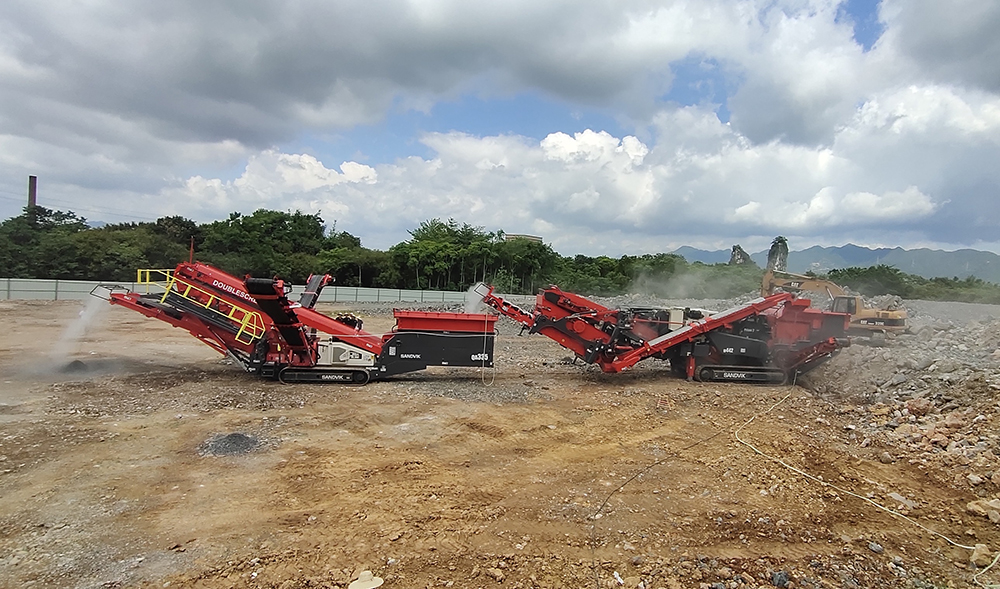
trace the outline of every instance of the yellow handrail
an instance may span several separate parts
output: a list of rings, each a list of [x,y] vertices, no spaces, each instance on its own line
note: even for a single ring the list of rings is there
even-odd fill
[[[147,285],[147,295],[151,284],[165,289],[160,302],[165,303],[168,296],[172,293],[199,306],[224,317],[241,326],[236,335],[236,341],[249,345],[261,337],[265,331],[264,323],[259,313],[239,306],[228,300],[219,298],[216,294],[187,281],[178,278],[172,269],[138,269],[137,274],[137,284]],[[228,308],[228,312],[223,312],[216,303],[222,301]],[[192,292],[201,294],[201,300],[193,297]]]
[[[150,294],[150,286],[157,286],[166,289],[168,283],[172,278],[174,273],[174,269],[138,269],[137,272],[136,284],[146,285],[146,294]]]

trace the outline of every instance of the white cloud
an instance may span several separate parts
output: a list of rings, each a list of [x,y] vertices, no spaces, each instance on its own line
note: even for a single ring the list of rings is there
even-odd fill
[[[423,141],[437,152],[431,160],[413,157],[371,169],[348,161],[340,169],[365,169],[353,182],[309,156],[266,152],[252,159],[242,177],[230,183],[211,183],[210,188],[224,191],[227,203],[259,197],[260,206],[322,211],[335,217],[339,227],[365,236],[367,245],[383,248],[399,240],[420,221],[434,217],[456,219],[510,232],[537,232],[566,252],[617,253],[624,251],[662,251],[681,244],[727,241],[726,235],[750,235],[759,240],[778,233],[815,243],[815,236],[834,231],[869,230],[871,235],[912,232],[915,225],[936,215],[947,199],[901,180],[892,184],[885,180],[899,171],[870,166],[871,154],[779,144],[755,145],[716,119],[714,126],[704,121],[708,114],[689,109],[659,116],[664,132],[683,125],[689,135],[673,135],[651,148],[634,138],[618,139],[605,132],[554,133],[540,141],[511,136],[475,137],[458,133],[428,135]],[[884,125],[878,119],[859,114],[848,134],[878,133]],[[918,145],[909,152],[925,157]],[[956,134],[963,128],[953,120]],[[904,150],[907,139],[895,148]]]
[[[600,166],[613,165],[624,171],[641,164],[650,150],[634,136],[627,136],[621,140],[604,131],[596,132],[589,129],[571,136],[561,132],[550,134],[542,140],[540,146],[547,159],[558,160],[567,164],[576,164],[583,165],[595,163]]]
[[[729,59],[741,65],[745,81],[729,101],[733,125],[753,142],[766,142],[776,139],[806,145],[829,144],[839,123],[849,116],[875,74],[871,60],[853,40],[850,24],[836,21],[837,3],[813,2],[808,10],[791,11],[780,5],[763,12],[762,27],[756,30],[757,35],[747,46],[739,48]]]
[[[171,211],[178,215],[194,209],[213,218],[223,218],[227,211],[266,208],[281,210],[292,208],[313,212],[321,209],[329,215],[346,215],[351,209],[341,194],[331,190],[339,185],[368,185],[377,183],[377,172],[369,166],[353,162],[343,162],[340,172],[327,168],[313,156],[305,154],[288,154],[267,150],[250,158],[242,175],[231,181],[193,176],[179,185],[163,191],[164,202],[169,202]]]
[[[103,212],[112,207],[138,214],[181,214],[203,221],[258,207],[319,211],[378,247],[397,242],[422,219],[448,217],[516,232],[541,233],[565,252],[663,251],[684,243],[728,246],[736,239],[765,245],[777,230],[802,243],[890,240],[943,243],[995,243],[1000,215],[1000,95],[1000,4],[982,1],[882,0],[879,14],[886,32],[870,52],[854,41],[849,21],[837,18],[841,0],[667,0],[498,2],[376,0],[356,5],[307,0],[289,7],[256,1],[202,6],[124,1],[60,5],[11,1],[0,6],[0,183],[2,211],[15,215],[25,175],[39,173],[48,196]],[[431,155],[328,167],[310,154],[281,152],[275,145],[309,144],[311,137],[382,120],[389,111],[419,108],[431,115],[443,98],[474,94],[484,101],[521,92],[540,94],[570,108],[601,108],[630,131],[552,127],[544,138],[450,132],[422,134],[418,139]],[[705,59],[725,80],[731,123],[720,123],[712,103],[678,107],[667,102],[678,60]]]
[[[945,134],[961,133],[967,136],[979,136],[986,140],[1000,141],[1000,100],[997,96],[978,91],[961,91],[951,87],[936,85],[921,86],[911,85],[874,95],[859,109],[855,118],[859,126],[882,129],[897,135],[923,135],[931,138]]]
[[[780,233],[794,232],[799,235],[832,227],[870,225],[920,219],[932,214],[937,207],[931,199],[912,186],[902,191],[894,191],[879,195],[866,192],[854,192],[840,195],[834,187],[822,187],[809,201],[777,202],[768,207],[756,201],[752,201],[735,209],[730,218],[733,223],[747,223]]]
[[[260,149],[291,137],[302,127],[341,128],[378,121],[394,105],[433,105],[436,100],[465,90],[515,92],[532,88],[574,103],[611,107],[642,123],[656,110],[657,97],[671,88],[671,64],[695,53],[715,58],[743,73],[754,96],[736,99],[751,106],[737,109],[737,118],[768,136],[782,133],[767,127],[778,109],[755,111],[755,100],[778,96],[804,126],[807,114],[840,109],[854,98],[860,54],[847,25],[834,22],[837,0],[760,2],[720,0],[691,3],[675,0],[621,2],[426,2],[370,1],[361,6],[306,0],[294,8],[254,2],[216,5],[209,11],[178,3],[165,7],[142,2],[99,2],[57,7],[42,3],[0,6],[0,32],[9,33],[0,47],[0,66],[13,74],[0,84],[0,105],[20,107],[41,96],[52,102],[47,111],[71,104],[96,113],[127,114],[133,124],[157,133],[202,142],[230,139]]]
[[[989,0],[952,0],[945,2],[934,0],[882,0],[879,13],[887,28],[879,44],[878,50],[894,61],[894,68],[905,70],[910,79],[924,83],[944,83],[993,92],[1000,91],[1000,36],[996,35],[1000,27],[1000,3]]]
[[[377,172],[369,166],[355,162],[344,162],[341,166],[341,170],[346,181],[356,183],[360,183],[373,184],[377,182]]]

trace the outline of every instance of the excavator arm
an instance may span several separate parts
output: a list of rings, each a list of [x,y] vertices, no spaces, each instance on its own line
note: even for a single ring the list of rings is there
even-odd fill
[[[761,296],[766,297],[780,291],[795,293],[810,292],[822,292],[827,294],[831,300],[840,296],[847,296],[846,291],[838,285],[830,281],[809,276],[770,270],[764,274],[762,281]]]

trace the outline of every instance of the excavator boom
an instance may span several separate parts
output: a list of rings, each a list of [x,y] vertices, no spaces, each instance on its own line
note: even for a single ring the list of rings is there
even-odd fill
[[[846,291],[840,286],[830,281],[809,276],[770,270],[765,273],[762,281],[761,296],[768,296],[780,291],[796,293],[809,292],[819,292],[826,293],[830,299],[847,295]]]

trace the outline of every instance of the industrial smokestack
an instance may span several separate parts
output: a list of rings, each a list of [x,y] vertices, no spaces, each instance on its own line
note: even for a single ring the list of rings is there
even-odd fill
[[[37,206],[37,176],[33,175],[29,175],[28,182],[28,207],[33,207]]]

